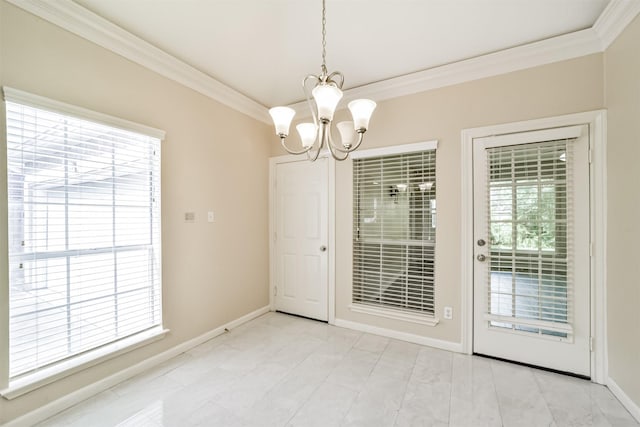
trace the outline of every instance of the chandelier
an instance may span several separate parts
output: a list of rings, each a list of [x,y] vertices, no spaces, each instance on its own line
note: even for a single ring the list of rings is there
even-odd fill
[[[342,88],[344,81],[344,75],[338,71],[329,73],[326,66],[326,0],[322,0],[322,56],[321,75],[310,74],[303,79],[302,84],[303,90],[313,118],[313,122],[297,124],[296,128],[300,136],[302,149],[298,150],[293,150],[286,146],[285,140],[288,135],[291,122],[296,112],[291,108],[282,106],[272,108],[268,111],[274,122],[276,133],[280,138],[283,148],[290,154],[306,154],[309,160],[315,161],[325,145],[336,160],[345,160],[349,154],[360,146],[363,140],[363,136],[367,129],[371,115],[376,107],[376,102],[366,99],[359,99],[351,101],[348,106],[354,121],[344,121],[336,124],[341,138],[341,146],[335,144],[332,134],[332,125],[334,113],[339,102],[343,95]],[[310,96],[308,83],[312,81],[314,85]],[[312,96],[316,105],[311,100]]]

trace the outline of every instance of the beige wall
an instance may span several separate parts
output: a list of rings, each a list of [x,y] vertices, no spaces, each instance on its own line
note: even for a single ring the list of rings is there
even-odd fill
[[[0,424],[61,396],[268,304],[267,156],[283,154],[271,128],[22,11],[0,0],[0,83],[165,130],[168,134],[163,144],[163,281],[165,324],[173,331],[166,339],[77,374],[12,401],[0,400]],[[605,69],[607,105],[609,109],[609,228],[608,257],[610,374],[636,402],[640,404],[640,340],[637,335],[640,325],[637,307],[640,302],[638,257],[640,236],[634,220],[640,217],[640,199],[636,185],[640,178],[635,162],[640,156],[640,24],[637,20],[604,55],[594,55],[381,102],[374,116],[363,149],[438,139],[438,211],[436,293],[438,315],[446,304],[454,308],[454,319],[431,328],[349,312],[351,284],[351,162],[337,164],[336,223],[336,256],[336,317],[453,342],[460,342],[460,135],[462,129],[604,108]],[[6,224],[6,167],[4,148],[0,149],[0,223]],[[6,228],[0,226],[0,295],[6,295]],[[184,211],[195,211],[199,217],[194,225],[181,222]],[[210,225],[203,220],[207,210],[215,210],[216,223]],[[6,339],[0,327],[0,344]],[[0,313],[0,324],[7,313]]]
[[[439,139],[437,155],[437,191],[438,221],[436,242],[436,309],[441,321],[435,328],[352,312],[348,309],[351,299],[352,263],[351,239],[352,233],[352,166],[350,161],[338,163],[336,169],[336,318],[348,320],[457,343],[461,341],[460,309],[461,289],[460,231],[462,220],[460,211],[461,171],[461,130],[473,127],[539,118],[604,108],[602,54],[597,54],[571,60],[380,102],[372,118],[370,130],[366,133],[362,149]],[[454,320],[443,320],[442,315],[443,306],[453,306]],[[283,154],[276,137],[272,137],[272,155]]]
[[[167,139],[162,143],[162,187],[163,301],[165,325],[172,331],[165,339],[75,375],[11,401],[0,399],[0,424],[59,397],[224,324],[268,304],[268,190],[269,127],[61,29],[0,0],[0,59],[0,84],[23,90],[165,130]],[[6,173],[5,148],[0,148],[0,219],[4,225],[0,227],[0,284],[1,306],[6,308]],[[196,222],[188,225],[182,221],[184,211],[196,211]],[[215,210],[216,223],[206,222],[206,210]],[[3,132],[0,147],[6,147]]]
[[[640,228],[637,223],[640,219],[640,168],[637,164],[640,160],[640,17],[636,17],[623,33],[605,52],[605,93],[608,112],[608,169],[607,178],[608,204],[607,283],[609,375],[640,408]]]

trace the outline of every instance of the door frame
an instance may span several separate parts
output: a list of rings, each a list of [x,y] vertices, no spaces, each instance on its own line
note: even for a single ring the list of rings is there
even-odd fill
[[[606,109],[586,112],[468,129],[463,129],[461,133],[461,210],[462,216],[460,250],[462,263],[461,268],[461,314],[462,334],[461,339],[462,353],[473,354],[473,299],[474,281],[473,270],[474,266],[473,227],[473,147],[474,139],[483,137],[585,124],[589,126],[590,223],[591,245],[590,273],[591,281],[590,285],[591,369],[591,381],[605,385],[607,376],[606,299],[606,222],[607,218],[606,195]]]
[[[320,153],[319,158],[327,158],[327,192],[327,235],[328,258],[327,263],[327,282],[328,324],[335,325],[335,257],[336,251],[335,242],[335,160],[327,151]],[[276,207],[276,168],[278,164],[297,162],[310,162],[305,156],[284,155],[269,158],[269,305],[270,311],[275,311],[276,261],[275,239],[277,214]]]

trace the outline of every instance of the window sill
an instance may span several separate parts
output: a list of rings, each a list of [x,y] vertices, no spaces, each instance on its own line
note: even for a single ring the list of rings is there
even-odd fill
[[[25,394],[75,373],[85,369],[163,338],[170,331],[161,327],[156,327],[132,336],[79,355],[9,382],[8,387],[0,391],[0,395],[6,399],[10,400]]]
[[[440,319],[426,315],[408,313],[403,311],[386,308],[376,307],[358,304],[350,304],[349,309],[354,312],[366,314],[398,320],[429,326],[436,326],[439,322]]]

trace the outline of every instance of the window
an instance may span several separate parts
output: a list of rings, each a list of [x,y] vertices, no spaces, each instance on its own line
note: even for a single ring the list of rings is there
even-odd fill
[[[352,298],[354,306],[366,306],[383,308],[387,311],[397,311],[434,317],[434,263],[436,228],[436,177],[435,170],[436,158],[435,143],[426,143],[421,151],[387,154],[379,154],[379,150],[369,150],[374,155],[355,158],[353,163],[354,195],[353,277]]]
[[[100,347],[161,327],[160,146],[162,132],[17,91],[5,88],[6,110],[9,232],[9,381],[25,376]],[[104,123],[123,123],[127,129]],[[132,132],[132,127],[149,133]],[[97,122],[82,117],[98,118]]]

